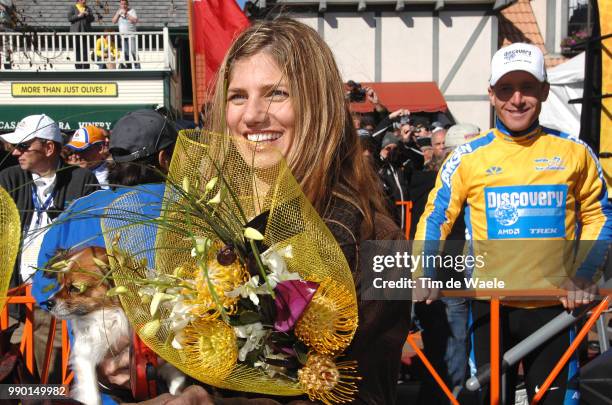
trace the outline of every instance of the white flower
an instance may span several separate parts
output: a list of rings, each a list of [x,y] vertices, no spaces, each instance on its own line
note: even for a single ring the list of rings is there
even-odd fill
[[[240,326],[236,326],[233,328],[235,333],[238,338],[246,339],[246,341],[239,351],[238,358],[241,361],[245,361],[246,357],[250,352],[259,348],[262,344],[263,340],[267,333],[261,322],[254,323]]]
[[[231,291],[225,293],[225,297],[234,298],[240,296],[243,298],[249,298],[255,305],[259,305],[259,299],[257,295],[270,294],[270,292],[265,285],[259,286],[259,276],[257,275],[252,277],[249,281],[245,283]]]
[[[184,301],[179,299],[174,305],[172,309],[171,313],[169,317],[171,320],[170,328],[176,333],[181,331],[191,322],[195,319],[195,318],[191,311],[196,305],[186,305]]]
[[[246,227],[244,231],[244,236],[248,239],[259,241],[263,240],[264,236],[257,230],[253,228],[249,227]]]
[[[277,284],[283,281],[294,280],[300,280],[301,278],[299,274],[289,272],[286,262],[283,258],[293,258],[292,250],[292,246],[289,245],[284,248],[277,250],[271,248],[261,254],[262,263],[268,267],[271,272],[267,277],[271,289],[275,288]]]
[[[185,336],[182,330],[177,332],[176,332],[174,337],[171,343],[172,347],[180,351],[183,347],[183,343]]]

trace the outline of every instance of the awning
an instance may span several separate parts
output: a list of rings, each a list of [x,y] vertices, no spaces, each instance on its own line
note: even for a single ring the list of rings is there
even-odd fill
[[[61,130],[69,132],[73,131],[85,125],[95,125],[107,129],[111,129],[115,122],[127,112],[145,108],[148,109],[154,109],[158,105],[146,104],[132,104],[128,105],[17,105],[1,105],[0,124],[0,133],[12,132],[20,120],[29,115],[40,114],[46,114],[58,123]]]
[[[382,83],[361,83],[362,87],[372,87],[376,92],[381,103],[387,107],[390,112],[403,108],[408,109],[411,113],[424,112],[432,113],[437,112],[448,112],[448,107],[443,96],[435,82],[386,82]],[[352,111],[363,113],[373,111],[374,106],[367,101],[358,103],[353,102],[350,106]]]

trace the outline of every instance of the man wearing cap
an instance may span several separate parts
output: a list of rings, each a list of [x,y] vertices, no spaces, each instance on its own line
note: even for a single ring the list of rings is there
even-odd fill
[[[445,142],[445,147],[447,152],[451,152],[458,147],[462,145],[467,141],[474,138],[480,134],[480,128],[474,124],[466,123],[462,123],[460,124],[456,124],[450,127],[446,133]]]
[[[535,251],[533,257],[524,252],[531,246],[541,246],[538,241],[582,241],[604,241],[593,248],[604,247],[603,258],[612,238],[612,213],[600,165],[591,149],[579,139],[565,133],[540,126],[538,120],[542,102],[546,100],[549,91],[543,55],[539,48],[529,44],[515,43],[496,52],[492,60],[488,93],[497,116],[495,127],[456,149],[444,163],[429,198],[425,212],[419,223],[415,240],[444,240],[462,209],[467,204],[466,225],[473,241],[504,241],[505,248],[513,240],[526,241],[519,246],[523,254],[516,254],[516,246],[511,252],[493,252],[510,260],[503,265],[512,267],[508,282],[525,285],[518,289],[528,291],[523,301],[501,302],[500,318],[503,351],[527,337],[562,312],[588,303],[594,299],[592,256],[577,261],[578,273],[561,274],[565,279],[557,285],[567,290],[559,301],[554,299],[526,302],[535,294],[523,280],[529,280],[548,264],[548,255],[539,260]],[[567,328],[547,341],[522,360],[528,396],[531,400],[570,343],[572,332]],[[476,368],[489,362],[489,302],[474,299],[471,310],[473,338],[472,362]],[[569,361],[544,397],[542,404],[576,404],[580,401],[577,386],[577,363]],[[518,364],[506,372],[506,390],[503,394],[508,401],[513,399],[518,368]],[[437,291],[425,288],[416,292],[416,299],[431,303],[437,296]],[[541,277],[532,282],[544,284],[559,280]],[[434,269],[426,268],[425,277],[436,277]],[[487,402],[488,390],[486,386],[481,392]],[[571,247],[575,242],[565,243]],[[433,244],[424,244],[429,249]]]
[[[90,171],[76,167],[66,166],[60,157],[63,141],[59,126],[49,117],[43,114],[25,117],[17,126],[14,132],[0,136],[10,147],[12,155],[18,159],[18,165],[0,171],[0,186],[6,189],[14,200],[19,211],[23,236],[21,252],[11,279],[12,287],[31,281],[32,276],[36,271],[38,253],[43,236],[49,225],[72,201],[94,191],[98,184],[96,178]],[[39,367],[42,363],[47,336],[49,317],[42,315],[36,310],[35,335]],[[10,306],[11,316],[16,319],[22,319],[24,312],[21,306]]]
[[[92,171],[100,184],[100,188],[107,189],[109,184],[107,180],[108,174],[107,159],[109,155],[107,142],[109,142],[104,129],[91,125],[77,130],[66,145],[68,155],[66,160],[68,164],[77,166]]]
[[[50,117],[43,114],[29,116],[19,122],[14,132],[2,135],[0,137],[10,145],[12,155],[18,159],[18,166],[11,167],[0,172],[0,185],[8,191],[14,200],[19,210],[24,237],[20,263],[20,271],[14,274],[13,284],[17,284],[20,275],[20,282],[28,280],[35,271],[37,251],[40,240],[36,236],[59,215],[70,202],[94,191],[97,187],[98,183],[94,175],[88,170],[64,165],[60,157],[63,140],[59,127]]]

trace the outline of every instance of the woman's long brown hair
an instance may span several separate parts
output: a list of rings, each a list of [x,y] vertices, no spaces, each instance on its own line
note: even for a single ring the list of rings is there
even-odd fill
[[[333,196],[341,198],[356,206],[363,214],[366,235],[370,235],[373,229],[375,211],[386,212],[382,198],[382,191],[376,174],[364,157],[351,118],[342,80],[331,50],[315,31],[302,23],[286,18],[278,18],[272,21],[258,22],[246,30],[235,40],[227,54],[218,75],[211,111],[206,121],[208,128],[216,132],[227,131],[225,120],[227,86],[232,76],[232,68],[236,61],[264,52],[273,58],[281,70],[285,73],[295,114],[295,133],[290,152],[286,158],[291,169],[306,195],[320,214],[325,217]]]

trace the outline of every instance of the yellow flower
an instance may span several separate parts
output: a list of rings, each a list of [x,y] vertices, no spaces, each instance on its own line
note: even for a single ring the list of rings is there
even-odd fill
[[[357,327],[358,319],[351,295],[338,285],[323,281],[312,300],[296,324],[295,335],[308,346],[320,353],[327,354],[335,354],[344,350],[350,343]]]
[[[357,391],[356,382],[360,377],[356,376],[356,362],[352,361],[335,364],[333,357],[317,353],[310,353],[304,368],[298,370],[298,379],[301,387],[308,395],[311,400],[316,401],[320,401],[326,404],[350,402]]]
[[[198,319],[183,330],[180,343],[182,347],[181,354],[184,359],[186,368],[190,370],[194,376],[202,376],[208,381],[223,381],[233,370],[237,360],[238,353],[236,337],[232,328],[223,322],[218,320],[208,320]]]

